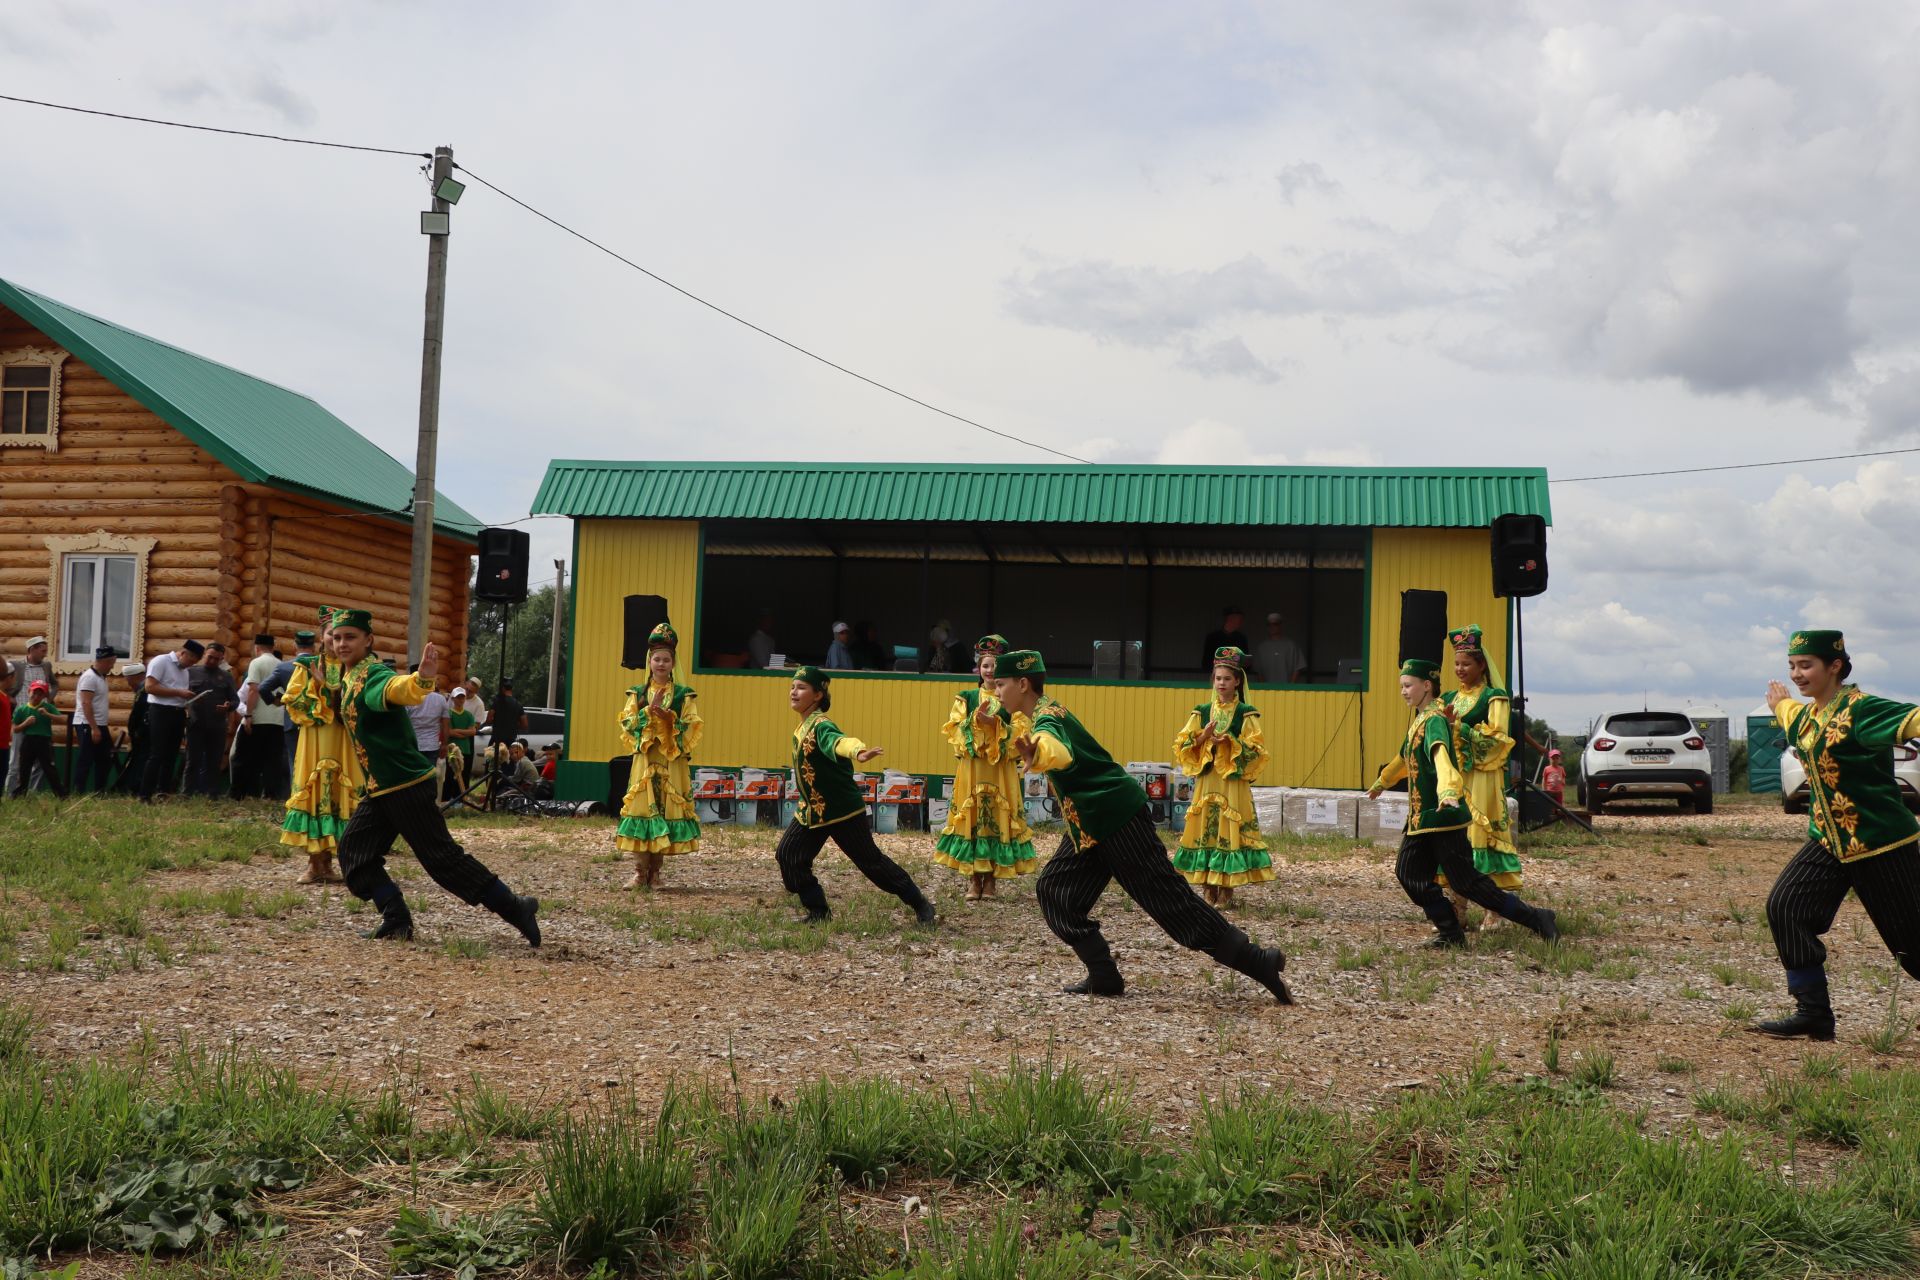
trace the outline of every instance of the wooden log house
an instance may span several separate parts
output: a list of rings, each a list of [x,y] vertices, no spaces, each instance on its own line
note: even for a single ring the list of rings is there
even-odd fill
[[[413,473],[312,399],[0,280],[0,652],[18,663],[31,636],[47,635],[61,685],[60,708],[71,712],[75,682],[98,644],[143,660],[188,638],[226,643],[235,666],[245,667],[254,634],[272,631],[290,655],[294,630],[312,628],[319,604],[352,604],[375,611],[377,651],[396,659],[406,646]],[[480,524],[441,495],[436,502],[430,636],[448,652],[442,670],[456,675],[464,669],[470,566]],[[123,723],[132,695],[113,681],[115,726]]]

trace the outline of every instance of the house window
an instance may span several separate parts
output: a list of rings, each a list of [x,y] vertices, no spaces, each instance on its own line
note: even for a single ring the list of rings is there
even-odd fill
[[[62,369],[67,352],[25,348],[0,353],[0,446],[26,446],[57,450]]]
[[[64,609],[60,636],[63,661],[91,661],[97,648],[111,645],[120,658],[132,656],[134,617],[138,562],[132,555],[69,555],[64,557],[62,598]]]

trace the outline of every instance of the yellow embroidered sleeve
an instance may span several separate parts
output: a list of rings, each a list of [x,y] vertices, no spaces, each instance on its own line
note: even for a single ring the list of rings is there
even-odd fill
[[[385,707],[420,705],[434,690],[434,684],[415,674],[404,675],[396,673],[382,685],[379,691],[379,699]]]
[[[1806,705],[1792,699],[1784,699],[1776,706],[1775,719],[1791,741],[1797,741],[1797,722],[1806,709]]]
[[[309,713],[308,691],[310,679],[307,667],[303,664],[296,663],[282,695],[282,707],[294,724],[301,728],[311,728],[326,722]]]
[[[956,696],[951,707],[949,716],[943,728],[943,735],[951,748],[956,758],[964,758],[968,753],[966,730],[970,717],[964,697]]]
[[[1198,711],[1192,711],[1183,726],[1176,735],[1174,741],[1174,757],[1183,774],[1190,777],[1198,777],[1212,758],[1211,750],[1200,750],[1196,741],[1203,727],[1203,722]]]
[[[1249,783],[1253,783],[1271,758],[1264,744],[1264,737],[1260,716],[1249,714],[1243,717],[1238,749],[1239,776]]]
[[[1384,790],[1407,778],[1408,771],[1404,757],[1397,755],[1382,767],[1373,785],[1373,789]]]
[[[1072,752],[1065,743],[1051,734],[1037,731],[1032,734],[1035,751],[1033,762],[1026,767],[1029,773],[1045,773],[1068,768],[1073,762]]]
[[[1510,732],[1511,717],[1511,704],[1508,698],[1494,698],[1489,700],[1487,718],[1482,725],[1472,727],[1468,737],[1472,753],[1471,768],[1477,772],[1503,772],[1515,742]]]
[[[1460,773],[1444,744],[1434,743],[1429,748],[1435,764],[1438,799],[1441,804],[1456,803],[1460,801],[1463,791],[1463,781]]]
[[[835,753],[842,758],[852,760],[869,748],[859,739],[843,735],[835,742]]]
[[[643,718],[639,696],[629,689],[619,720],[620,736],[626,750],[630,753],[639,750],[639,730]]]
[[[1920,736],[1920,707],[1917,708],[1909,715],[1901,727],[1900,734],[1903,739],[1909,739]]]
[[[679,732],[677,736],[678,754],[691,756],[703,736],[704,721],[698,712],[696,696],[690,693],[683,699],[679,715]]]

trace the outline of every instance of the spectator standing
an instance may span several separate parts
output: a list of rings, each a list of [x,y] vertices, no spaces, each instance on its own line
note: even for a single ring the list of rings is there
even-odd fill
[[[289,771],[286,766],[285,713],[277,702],[262,698],[262,690],[281,664],[275,635],[263,632],[254,637],[254,653],[244,673],[244,699],[237,704],[241,709],[240,741],[235,761],[233,794],[238,798],[262,797],[284,802],[289,792]]]
[[[448,723],[447,733],[454,749],[447,757],[449,773],[443,795],[450,791],[456,797],[472,780],[475,741],[478,731],[476,714],[466,708],[471,696],[465,685],[456,685],[449,696]]]
[[[148,750],[147,699],[144,687],[145,665],[137,662],[123,666],[120,673],[133,697],[125,732],[128,749],[128,756],[115,786],[118,791],[138,790],[143,780]]]
[[[52,727],[59,716],[47,683],[36,681],[29,686],[26,703],[15,711],[13,720],[18,736],[17,755],[21,763],[19,781],[8,790],[11,797],[18,797],[30,786],[36,771],[42,783],[63,800],[68,794],[53,765]]]
[[[436,690],[427,693],[419,703],[407,708],[407,713],[413,725],[418,748],[423,755],[434,762],[436,797],[444,793],[447,768],[446,754],[450,748],[449,723],[449,707],[446,697]],[[416,663],[411,674],[418,675],[421,668]]]
[[[293,762],[296,754],[299,728],[285,713],[282,703],[285,691],[294,671],[297,659],[315,656],[316,633],[309,630],[295,631],[296,658],[280,660],[264,682],[256,686],[258,697],[274,706],[282,708],[284,757],[288,778],[288,793],[291,795]]]
[[[97,793],[106,792],[113,753],[110,732],[110,687],[108,679],[112,672],[117,654],[111,646],[96,649],[94,661],[78,678],[73,726],[77,741],[76,792],[86,792],[88,777],[95,779],[91,789]]]
[[[487,723],[489,711],[487,702],[483,699],[481,682],[477,679],[469,677],[463,684],[468,693],[468,709],[475,717],[476,726],[483,726]]]
[[[845,621],[838,621],[833,624],[833,637],[828,650],[824,664],[827,669],[850,670],[856,668],[850,643],[851,637],[851,629]]]
[[[10,691],[11,683],[8,678],[12,667],[4,658],[0,658],[0,796],[5,794],[4,779],[7,775],[12,755],[14,704]]]
[[[240,700],[232,673],[225,664],[225,647],[217,642],[205,647],[204,659],[187,673],[190,694],[186,728],[187,757],[184,793],[212,798],[218,794],[221,772],[226,760],[230,727]]]
[[[11,664],[11,682],[8,686],[12,703],[17,708],[28,701],[27,694],[33,682],[46,683],[51,693],[57,695],[59,687],[57,677],[48,658],[48,642],[45,636],[34,636],[28,642],[25,661]],[[7,777],[7,789],[11,792],[20,778],[21,756],[17,751],[11,757]]]
[[[1232,647],[1245,651],[1251,650],[1252,646],[1243,629],[1244,615],[1238,606],[1230,605],[1223,610],[1222,627],[1206,636],[1200,669],[1210,674],[1214,666],[1214,656],[1221,648]]]
[[[763,611],[758,620],[756,630],[748,637],[747,646],[754,669],[765,669],[770,666],[772,657],[778,650],[778,641],[772,633],[774,623],[773,614]]]
[[[1255,651],[1255,672],[1268,684],[1300,683],[1305,674],[1306,660],[1304,652],[1298,644],[1286,635],[1285,620],[1280,612],[1270,612],[1267,617],[1268,634]]]
[[[142,683],[147,697],[148,752],[137,790],[142,803],[152,804],[153,794],[171,789],[186,725],[186,710],[191,695],[188,672],[201,661],[206,648],[199,642],[188,638],[175,651],[158,654],[146,666]]]
[[[489,722],[492,728],[490,743],[496,746],[504,746],[515,742],[526,728],[527,721],[523,706],[514,696],[512,679],[503,679],[493,705]]]

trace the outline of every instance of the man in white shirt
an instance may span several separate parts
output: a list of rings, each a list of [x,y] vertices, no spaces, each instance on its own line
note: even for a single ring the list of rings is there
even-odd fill
[[[73,730],[77,738],[78,757],[74,789],[75,793],[86,792],[89,776],[94,779],[92,791],[106,792],[110,766],[114,755],[110,732],[110,685],[108,680],[118,656],[112,647],[97,648],[92,664],[80,675],[77,683]]]
[[[200,662],[205,650],[200,642],[188,638],[174,651],[157,655],[146,666],[144,685],[147,696],[148,756],[139,791],[141,803],[151,804],[154,793],[171,791],[175,784],[175,771],[186,728],[186,710],[190,699],[188,671]]]
[[[1277,611],[1267,615],[1268,637],[1260,642],[1254,654],[1255,671],[1262,682],[1269,685],[1299,683],[1304,675],[1306,661],[1304,653],[1298,644],[1286,635],[1284,616]]]
[[[485,726],[489,714],[488,705],[481,693],[481,682],[476,678],[470,677],[463,683],[468,692],[467,708],[476,718],[476,726]]]
[[[233,793],[235,798],[259,797],[285,801],[290,785],[285,755],[285,712],[279,704],[261,698],[260,687],[270,679],[281,661],[273,634],[261,633],[254,638],[254,654],[246,669],[242,691],[240,740],[237,744]]]
[[[449,735],[449,705],[445,696],[436,690],[427,694],[420,703],[406,709],[414,729],[417,744],[421,752],[435,762],[436,798],[444,792],[447,764],[446,755],[452,741]],[[416,675],[420,668],[416,663],[413,670]]]

